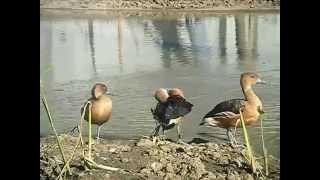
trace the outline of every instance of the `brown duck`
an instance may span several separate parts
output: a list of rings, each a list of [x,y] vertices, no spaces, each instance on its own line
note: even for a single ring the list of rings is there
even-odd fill
[[[112,101],[110,97],[106,95],[107,91],[107,87],[105,84],[101,83],[96,83],[93,87],[91,91],[91,93],[92,97],[87,100],[90,101],[92,105],[91,112],[91,120],[92,124],[94,124],[98,125],[97,132],[97,139],[99,139],[99,136],[102,125],[110,120],[112,112]],[[88,104],[84,115],[84,120],[88,121],[89,110],[89,106]],[[82,106],[81,111],[81,117],[85,109],[84,108],[86,103]]]
[[[209,112],[205,115],[200,124],[201,125],[207,124],[210,126],[219,127],[227,129],[227,133],[229,141],[233,144],[237,142],[232,135],[231,128],[238,127],[240,126],[240,108],[243,115],[245,125],[250,125],[254,123],[258,120],[260,114],[264,112],[261,100],[259,98],[255,93],[252,88],[253,85],[260,83],[264,83],[257,74],[249,72],[241,74],[240,83],[245,99],[233,99],[222,102],[218,104]]]

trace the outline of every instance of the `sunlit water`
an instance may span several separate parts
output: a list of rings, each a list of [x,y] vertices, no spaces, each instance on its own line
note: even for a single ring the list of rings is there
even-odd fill
[[[61,18],[47,16],[40,19],[40,38],[41,76],[44,81],[48,101],[58,132],[66,132],[71,129],[79,122],[80,114],[80,108],[89,96],[92,84],[97,81],[106,82],[113,95],[113,113],[112,120],[103,126],[101,134],[104,138],[136,138],[142,135],[149,135],[156,126],[149,109],[157,104],[152,96],[153,91],[160,87],[179,87],[183,89],[187,97],[194,105],[192,112],[186,116],[182,126],[185,141],[189,141],[196,137],[210,141],[221,142],[226,140],[226,129],[198,126],[200,119],[220,101],[243,96],[239,84],[239,76],[242,72],[249,71],[257,72],[268,84],[253,87],[257,94],[262,100],[266,113],[264,121],[264,134],[268,152],[275,156],[280,157],[280,40],[280,14],[239,14],[196,16],[192,14],[180,15],[173,17],[123,16],[76,18],[69,16]],[[254,148],[257,152],[261,153],[260,122],[248,128]],[[52,132],[42,105],[40,109],[41,125],[40,134],[45,135]],[[176,138],[176,132],[174,128],[166,133],[170,138]]]

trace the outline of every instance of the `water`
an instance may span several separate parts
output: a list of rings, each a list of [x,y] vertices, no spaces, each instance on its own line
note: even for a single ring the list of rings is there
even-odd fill
[[[219,102],[228,99],[242,97],[242,93],[239,85],[239,76],[242,72],[249,71],[257,72],[268,84],[254,87],[255,93],[261,98],[267,113],[264,122],[264,127],[266,145],[270,154],[280,157],[280,24],[280,15],[276,13],[265,14],[243,13],[222,15],[216,14],[200,15],[189,14],[169,16],[95,16],[78,17],[70,16],[59,17],[55,16],[43,16],[40,20],[40,40],[41,74],[44,81],[48,100],[58,132],[66,132],[72,128],[78,123],[80,116],[80,108],[89,96],[92,84],[96,81],[106,82],[113,95],[113,119],[102,128],[101,135],[106,138],[136,138],[142,135],[149,135],[155,126],[150,110],[156,103],[152,96],[153,91],[160,87],[181,87],[189,99],[195,106],[191,113],[186,116],[182,126],[185,142],[197,137],[216,142],[226,141],[226,131],[220,128],[198,127],[200,119]],[[256,123],[248,129],[255,150],[260,153],[260,124]],[[40,135],[52,133],[42,105],[40,109],[41,124]],[[176,130],[166,132],[169,137],[176,138]]]

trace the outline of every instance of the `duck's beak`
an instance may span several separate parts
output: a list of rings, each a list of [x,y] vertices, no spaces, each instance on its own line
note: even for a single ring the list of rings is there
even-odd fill
[[[258,78],[256,82],[256,84],[266,84],[266,81],[264,81],[259,78]]]

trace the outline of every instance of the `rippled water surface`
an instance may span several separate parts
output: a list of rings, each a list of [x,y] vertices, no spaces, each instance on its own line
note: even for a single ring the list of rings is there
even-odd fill
[[[238,13],[226,15],[210,15],[200,16],[192,14],[156,17],[148,16],[117,16],[81,17],[65,16],[64,18],[53,16],[40,17],[40,44],[41,72],[42,78],[45,82],[46,95],[55,121],[55,125],[59,132],[65,132],[73,128],[80,119],[80,107],[90,95],[90,88],[95,81],[101,81],[107,83],[112,94],[113,106],[113,113],[112,120],[105,125],[101,131],[101,135],[106,138],[136,138],[142,135],[150,135],[155,125],[149,109],[156,103],[152,96],[152,92],[159,87],[179,87],[184,89],[186,96],[195,106],[191,113],[185,117],[182,127],[185,141],[197,138],[220,142],[226,140],[226,131],[220,128],[198,127],[200,119],[220,101],[243,96],[239,84],[239,76],[242,72],[249,71],[257,72],[268,84],[253,87],[257,94],[262,100],[266,113],[264,121],[264,130],[266,143],[269,153],[280,158],[280,40],[280,14],[254,14]],[[248,128],[255,150],[260,152],[260,122]],[[45,135],[52,132],[42,106],[40,110],[41,125],[40,134]],[[166,133],[170,138],[176,138],[176,132],[174,128]]]

